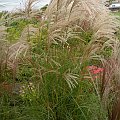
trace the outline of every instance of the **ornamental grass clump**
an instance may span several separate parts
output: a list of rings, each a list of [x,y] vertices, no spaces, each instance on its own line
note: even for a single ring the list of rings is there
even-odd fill
[[[61,42],[62,44],[66,44],[69,46],[69,50],[71,51],[73,50],[70,44],[71,38],[74,42],[76,40],[72,38],[76,38],[78,39],[80,43],[80,47],[82,47],[81,54],[79,54],[80,60],[80,65],[83,66],[86,62],[90,62],[97,61],[97,66],[102,66],[102,67],[91,70],[89,74],[92,80],[97,94],[102,101],[105,107],[105,109],[109,108],[110,113],[111,111],[110,107],[110,103],[108,106],[107,102],[114,98],[109,97],[115,92],[110,92],[115,90],[117,93],[116,89],[117,85],[115,84],[118,80],[119,82],[119,77],[118,73],[116,69],[119,68],[119,61],[118,63],[119,56],[117,51],[119,50],[119,41],[115,33],[119,30],[119,22],[116,18],[116,16],[111,15],[109,10],[99,1],[93,0],[60,0],[52,0],[50,3],[46,12],[46,16],[48,20],[49,23],[48,28],[48,39],[50,44],[53,43],[55,44]],[[89,33],[90,31],[91,33],[89,37],[89,41],[86,42],[85,35],[83,38],[81,35]],[[120,117],[112,114],[111,112],[112,117],[111,119],[116,116],[118,120],[119,118]],[[100,77],[95,77],[97,76],[93,74],[99,74],[97,73],[101,73]],[[98,79],[94,81],[93,82],[94,79]],[[117,80],[116,78],[115,76],[117,76]]]
[[[4,95],[0,98],[1,102],[0,117],[2,119],[41,120],[45,119],[58,120],[112,120],[119,119],[119,91],[119,67],[120,69],[119,57],[120,49],[119,51],[120,44],[118,39],[115,34],[118,29],[119,25],[116,18],[110,15],[110,11],[97,0],[51,0],[50,4],[44,14],[43,19],[34,21],[35,14],[32,10],[32,5],[38,0],[28,0],[25,5],[25,9],[19,15],[15,20],[20,19],[8,27],[12,27],[7,31],[12,37],[11,30],[18,31],[20,26],[20,35],[13,45],[12,43],[7,47],[8,51],[6,53],[7,57],[3,60],[7,68],[12,69],[13,78],[7,76],[9,81],[19,82],[23,84],[21,84],[19,94],[16,96],[9,97]],[[21,26],[18,25],[21,20],[26,21],[25,24],[20,24]],[[6,72],[11,74],[11,70]],[[6,80],[6,76],[4,76],[5,81]]]

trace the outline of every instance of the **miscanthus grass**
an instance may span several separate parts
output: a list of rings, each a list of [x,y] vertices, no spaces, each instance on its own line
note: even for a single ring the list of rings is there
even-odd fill
[[[52,0],[45,11],[33,11],[32,7],[38,0],[27,0],[24,8],[16,13],[3,14],[0,20],[1,26],[0,49],[2,54],[0,54],[0,90],[0,120],[119,120],[120,116],[119,109],[119,68],[120,70],[119,56],[120,44],[117,35],[119,28],[118,20],[115,16],[111,15],[109,10],[98,1],[94,0]]]

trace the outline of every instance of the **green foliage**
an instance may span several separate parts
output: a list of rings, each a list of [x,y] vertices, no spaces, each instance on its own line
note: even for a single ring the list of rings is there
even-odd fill
[[[13,21],[9,26],[7,30],[8,34],[7,38],[9,41],[14,43],[15,42],[19,39],[20,36],[22,31],[24,28],[28,23],[26,20],[24,20],[20,19],[22,20]]]

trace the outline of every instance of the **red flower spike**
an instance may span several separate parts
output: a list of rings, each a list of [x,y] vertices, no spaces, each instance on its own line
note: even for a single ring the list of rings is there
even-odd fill
[[[103,68],[99,68],[96,66],[91,65],[93,66],[88,66],[88,68],[92,74],[97,74],[103,72],[104,69]]]

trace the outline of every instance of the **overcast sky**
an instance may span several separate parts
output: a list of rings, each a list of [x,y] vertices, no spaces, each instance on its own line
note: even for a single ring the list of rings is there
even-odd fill
[[[26,0],[0,0],[0,11],[7,10],[8,11],[15,10],[17,8],[22,8],[23,4],[24,6],[24,1]],[[40,1],[36,6],[38,8],[43,6],[49,3],[51,1],[49,0],[37,0]]]

